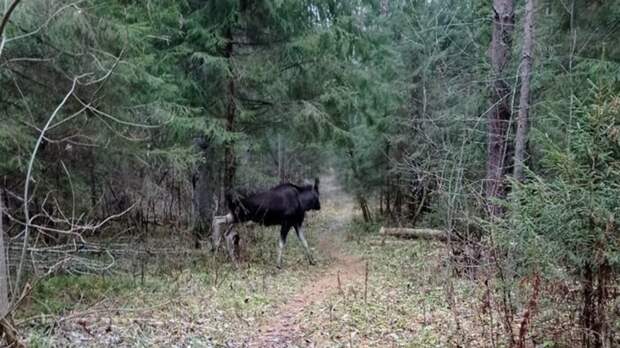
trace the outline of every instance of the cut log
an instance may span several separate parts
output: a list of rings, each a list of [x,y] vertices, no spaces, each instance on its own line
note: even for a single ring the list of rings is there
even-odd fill
[[[420,239],[433,240],[446,241],[448,238],[448,234],[442,230],[421,228],[417,229],[411,228],[395,228],[381,227],[379,234],[385,236],[390,236],[398,238],[409,239]]]

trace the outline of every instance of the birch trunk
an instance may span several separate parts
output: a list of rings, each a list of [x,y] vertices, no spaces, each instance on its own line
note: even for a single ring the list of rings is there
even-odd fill
[[[530,99],[530,84],[532,72],[533,60],[534,28],[534,14],[535,0],[526,0],[525,16],[523,26],[524,38],[520,76],[521,81],[519,107],[517,119],[517,128],[515,140],[514,177],[517,180],[522,181],[524,177],[523,173],[527,144],[528,140]]]

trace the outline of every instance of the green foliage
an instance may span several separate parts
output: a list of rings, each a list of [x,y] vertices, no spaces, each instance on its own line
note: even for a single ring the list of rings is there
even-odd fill
[[[559,146],[543,133],[538,135],[545,146],[545,155],[540,161],[546,177],[531,173],[531,180],[521,185],[515,183],[508,227],[504,240],[509,249],[514,250],[517,257],[517,264],[529,270],[547,270],[552,273],[565,271],[581,273],[587,266],[597,268],[605,263],[617,270],[620,265],[620,241],[617,236],[617,223],[620,218],[620,206],[617,200],[620,190],[620,100],[617,95],[619,84],[615,81],[609,83],[602,80],[598,86],[592,86],[590,93],[579,101],[572,124],[568,125],[567,146]]]

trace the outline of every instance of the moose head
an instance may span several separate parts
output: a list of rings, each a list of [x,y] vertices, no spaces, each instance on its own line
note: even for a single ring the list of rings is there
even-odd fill
[[[305,211],[312,210],[319,210],[321,209],[319,197],[319,179],[315,178],[314,185],[307,185],[303,186],[302,190],[299,197],[302,207]]]

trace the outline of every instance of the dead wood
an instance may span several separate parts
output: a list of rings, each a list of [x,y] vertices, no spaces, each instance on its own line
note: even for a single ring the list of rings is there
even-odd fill
[[[26,346],[19,340],[19,336],[9,319],[5,317],[6,318],[0,319],[0,338],[3,337],[8,347],[15,348],[22,348]]]
[[[379,234],[383,236],[388,236],[405,239],[418,239],[433,240],[446,241],[448,238],[448,234],[442,230],[421,228],[417,229],[411,228],[395,228],[381,227]]]

